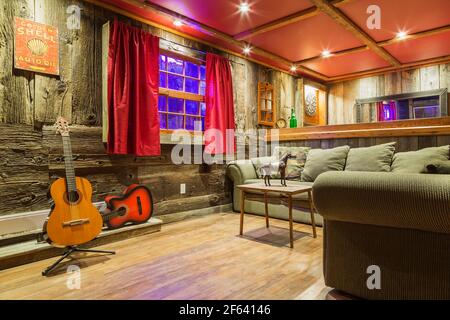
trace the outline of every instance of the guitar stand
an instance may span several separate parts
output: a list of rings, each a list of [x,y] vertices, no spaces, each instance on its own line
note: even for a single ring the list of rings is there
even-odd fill
[[[64,259],[68,257],[75,252],[80,252],[99,253],[110,254],[114,255],[116,251],[93,250],[95,249],[85,249],[79,248],[75,246],[68,246],[62,256],[54,263],[42,272],[42,276],[46,276],[60,264]]]

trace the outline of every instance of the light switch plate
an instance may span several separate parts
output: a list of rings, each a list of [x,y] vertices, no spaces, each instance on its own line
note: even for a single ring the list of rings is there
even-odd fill
[[[182,183],[181,185],[180,183],[180,194],[185,194],[186,192],[186,184]]]

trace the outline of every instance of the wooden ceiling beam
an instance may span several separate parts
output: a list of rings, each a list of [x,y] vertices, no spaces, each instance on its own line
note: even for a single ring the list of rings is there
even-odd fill
[[[293,62],[259,48],[253,47],[250,55],[246,55],[213,43],[190,35],[180,31],[149,20],[139,15],[126,11],[118,6],[105,3],[100,0],[82,0],[84,1],[109,10],[130,18],[186,38],[234,55],[279,71],[291,74],[295,74],[288,71]],[[123,0],[141,9],[149,10],[160,15],[163,15],[172,19],[178,19],[182,20],[184,24],[195,28],[203,33],[232,44],[232,45],[243,49],[246,43],[235,40],[233,37],[181,15],[175,13],[167,9],[161,7],[160,11],[155,4],[145,3],[135,0]],[[324,82],[329,78],[324,75],[305,67],[297,67],[297,74],[300,73],[304,76],[311,77]],[[285,66],[285,69],[280,68],[252,57],[252,55],[263,57]]]
[[[382,47],[399,42],[402,42],[410,40],[418,39],[424,37],[442,33],[445,32],[450,31],[450,25],[445,25],[447,26],[443,26],[422,31],[413,34],[407,35],[404,39],[399,39],[395,37],[391,39],[383,41],[377,42],[378,46]],[[367,50],[369,48],[366,46],[359,46],[361,47],[356,47],[343,50],[331,53],[331,56],[335,57],[363,51]],[[320,55],[294,62],[297,64],[301,64],[315,61],[320,60],[326,58],[321,55]]]
[[[387,67],[358,72],[349,74],[331,77],[328,78],[327,84],[331,84],[344,81],[366,77],[378,75],[393,72],[409,70],[417,68],[425,67],[439,64],[448,63],[450,62],[450,55],[445,55],[447,56],[438,57],[414,62],[406,63],[398,67]]]
[[[400,67],[401,63],[393,56],[382,47],[378,46],[377,42],[373,39],[363,30],[355,23],[337,8],[331,4],[326,0],[310,0],[316,7],[329,16],[336,22],[354,35],[358,39],[369,48],[390,64],[395,67]]]
[[[320,55],[313,57],[301,60],[296,62],[296,64],[302,64],[328,58],[330,57],[334,57],[341,56],[353,53],[365,51],[369,49],[367,46],[358,46],[360,47],[356,47],[343,50],[334,52],[332,52],[330,56],[326,57]]]
[[[283,27],[300,21],[306,19],[313,17],[318,15],[321,11],[315,6],[308,8],[284,17],[275,20],[249,30],[244,31],[234,36],[235,40],[245,40],[257,35],[278,29]],[[333,0],[329,2],[336,6],[341,6],[346,3],[350,2],[352,0]]]
[[[248,44],[237,40],[227,34],[205,25],[185,16],[176,13],[170,10],[149,2],[144,3],[145,8],[157,14],[165,16],[173,20],[178,18],[184,24],[202,32],[203,33],[220,40],[222,40],[235,46],[243,49]],[[286,59],[277,55],[257,47],[252,47],[251,52],[256,55],[267,58],[271,60],[286,66],[287,70],[292,65],[292,61]],[[328,78],[320,73],[304,67],[299,67],[297,71],[309,76],[324,81]],[[135,0],[126,0],[129,2],[138,2]]]
[[[445,32],[450,31],[450,25],[447,25],[439,27],[430,29],[407,35],[404,39],[399,39],[395,37],[391,39],[379,42],[378,43],[379,46],[384,47],[391,44],[399,42],[405,42],[403,41],[413,40],[424,37],[439,34]]]

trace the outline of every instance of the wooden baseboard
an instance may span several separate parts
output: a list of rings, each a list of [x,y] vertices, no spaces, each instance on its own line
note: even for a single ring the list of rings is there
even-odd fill
[[[54,247],[47,243],[39,243],[35,240],[25,241],[26,242],[17,243],[6,246],[0,247],[0,270],[11,268],[17,266],[58,256],[63,253],[63,249]],[[152,218],[147,222],[142,224],[129,226],[114,230],[107,230],[103,232],[95,239],[87,244],[82,246],[84,248],[90,248],[134,237],[161,231],[162,220],[156,218]]]

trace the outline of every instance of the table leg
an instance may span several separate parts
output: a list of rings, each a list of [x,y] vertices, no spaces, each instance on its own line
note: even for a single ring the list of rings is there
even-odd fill
[[[244,215],[245,197],[245,191],[243,190],[241,190],[241,206],[240,223],[240,235],[243,235],[243,229]]]
[[[290,233],[290,247],[293,248],[293,224],[292,207],[292,197],[293,196],[289,195],[289,215]]]
[[[264,193],[265,210],[266,226],[266,228],[269,228],[269,222],[268,207],[267,192]]]
[[[313,232],[313,237],[315,238],[317,237],[316,230],[314,214],[314,207],[312,199],[312,195],[311,191],[308,191],[308,198],[310,207],[311,221]]]

